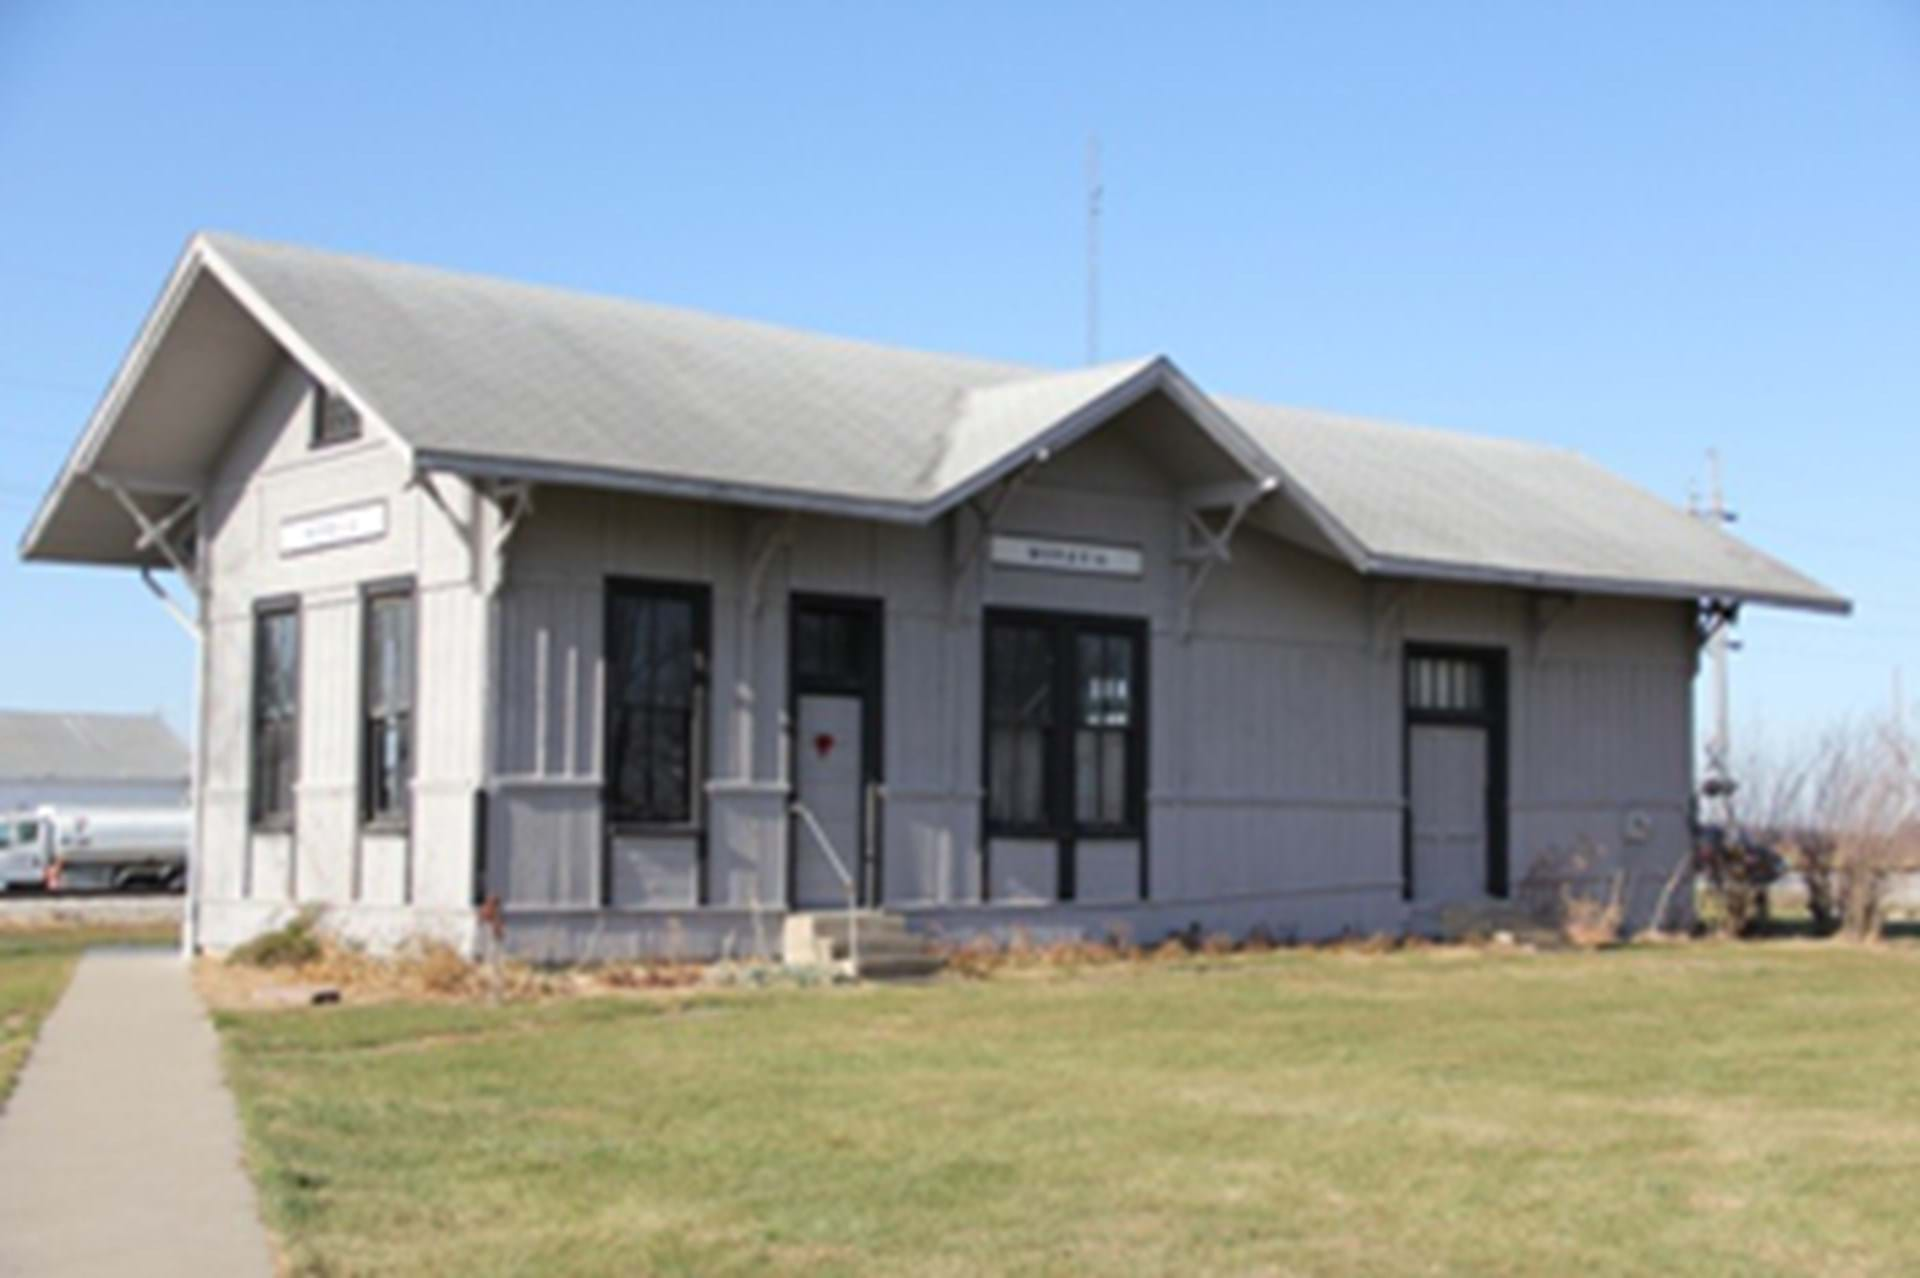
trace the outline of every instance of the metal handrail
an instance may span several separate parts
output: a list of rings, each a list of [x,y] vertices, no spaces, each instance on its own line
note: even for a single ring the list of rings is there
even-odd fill
[[[790,801],[790,811],[804,823],[827,856],[831,867],[842,883],[847,895],[847,911],[850,961],[854,976],[858,977],[860,970],[860,958],[858,934],[858,889],[856,881],[836,851],[831,840],[809,807],[801,799],[795,798]]]

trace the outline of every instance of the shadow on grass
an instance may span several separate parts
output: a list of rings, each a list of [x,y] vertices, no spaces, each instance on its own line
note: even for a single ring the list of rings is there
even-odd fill
[[[1746,939],[1755,941],[1832,939],[1836,933],[1818,930],[1804,913],[1784,916],[1773,916],[1758,926]],[[1881,940],[1892,942],[1909,942],[1920,941],[1920,919],[1902,919],[1884,924]]]

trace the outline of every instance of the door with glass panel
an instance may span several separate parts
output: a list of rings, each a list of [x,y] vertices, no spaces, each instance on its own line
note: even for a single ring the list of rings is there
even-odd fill
[[[1404,895],[1422,905],[1507,895],[1504,655],[1496,651],[1417,645],[1409,649],[1405,669],[1405,717],[1406,823],[1403,854]]]
[[[881,898],[877,786],[881,776],[881,609],[878,601],[802,595],[794,600],[791,625],[792,752],[795,795],[815,820],[794,819],[790,827],[789,895],[795,909],[818,909],[845,906],[850,875],[858,902],[872,905]]]

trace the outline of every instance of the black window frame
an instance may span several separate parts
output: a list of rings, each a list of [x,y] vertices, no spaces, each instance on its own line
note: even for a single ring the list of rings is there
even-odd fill
[[[364,426],[360,412],[344,395],[316,380],[314,384],[312,419],[310,425],[309,445],[315,450],[352,442],[361,438],[364,432]]]
[[[292,830],[296,818],[301,764],[300,735],[301,728],[304,627],[302,610],[297,596],[281,596],[255,601],[251,621],[251,679],[248,738],[248,802],[250,823],[255,830],[268,832]],[[264,772],[267,719],[264,703],[267,685],[265,630],[268,625],[283,622],[292,626],[290,688],[291,712],[276,719],[274,736],[284,738],[285,803],[270,805]]]
[[[986,611],[983,629],[981,771],[983,826],[987,838],[1048,839],[1069,843],[1090,838],[1145,841],[1148,770],[1150,649],[1148,624],[1141,618],[995,607]],[[1001,627],[1040,631],[1047,635],[1052,656],[1048,733],[1043,751],[1042,818],[1037,821],[1010,821],[995,816],[992,788],[995,673],[994,634]],[[1126,789],[1119,822],[1083,821],[1079,818],[1076,779],[1077,740],[1082,729],[1080,699],[1082,683],[1078,641],[1085,636],[1125,639],[1133,654],[1128,695],[1128,724],[1120,730],[1109,725],[1098,730],[1125,732]],[[1071,882],[1060,884],[1061,899],[1072,897]]]
[[[361,686],[359,702],[359,805],[362,824],[371,831],[404,832],[410,827],[414,775],[417,764],[419,637],[420,616],[415,584],[411,576],[368,583],[361,588]],[[374,706],[376,660],[379,654],[375,625],[376,609],[403,602],[408,612],[405,621],[408,637],[403,675],[406,703],[397,712],[404,725],[401,731],[404,765],[397,783],[398,803],[383,808],[378,801],[384,788],[378,773],[385,724],[397,715],[393,706]]]
[[[602,805],[608,833],[703,833],[706,822],[705,785],[711,774],[710,689],[712,657],[711,638],[711,588],[704,584],[617,577],[606,580],[604,602],[603,637],[604,686],[603,690]],[[663,815],[660,807],[624,803],[619,791],[622,759],[618,712],[622,709],[614,663],[622,648],[616,637],[616,620],[621,600],[666,600],[691,606],[693,655],[686,713],[688,766],[683,815]]]

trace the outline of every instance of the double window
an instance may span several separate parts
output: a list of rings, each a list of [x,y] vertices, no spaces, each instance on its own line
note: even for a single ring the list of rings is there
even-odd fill
[[[412,774],[415,686],[415,600],[409,585],[371,587],[364,597],[363,620],[362,772],[361,781],[362,818],[370,825],[403,826],[407,823]]]
[[[1070,615],[996,612],[988,616],[986,654],[986,784],[989,833],[1054,837],[1139,835],[1143,824],[1145,774],[1144,627],[1136,622]]]
[[[255,609],[253,643],[254,661],[252,694],[250,806],[254,824],[269,828],[289,826],[293,821],[295,784],[298,770],[300,631],[298,604],[290,601],[264,604]]]
[[[705,766],[704,718],[708,635],[708,596],[705,587],[616,581],[607,588],[605,773],[608,820],[617,825],[688,826],[697,824]]]
[[[368,824],[401,826],[407,819],[413,764],[415,661],[414,597],[408,584],[369,588],[364,598],[361,736],[361,812]],[[293,824],[299,765],[301,650],[300,614],[296,600],[275,600],[257,606],[253,624],[250,805],[253,822],[261,828],[287,828]]]

